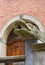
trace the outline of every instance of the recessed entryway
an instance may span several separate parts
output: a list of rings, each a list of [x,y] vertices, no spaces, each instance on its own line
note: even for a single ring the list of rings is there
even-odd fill
[[[40,22],[35,18],[33,16],[29,16],[29,15],[22,15],[22,16],[17,16],[13,18],[10,21],[8,21],[8,23],[3,28],[1,32],[1,36],[0,36],[2,40],[2,42],[0,41],[0,44],[2,48],[0,56],[5,56],[8,55],[6,52],[7,52],[7,45],[9,43],[9,46],[10,44],[13,44],[12,47],[10,46],[11,47],[10,49],[14,46],[15,46],[13,43],[9,43],[9,42],[7,43],[7,40],[9,40],[9,36],[12,30],[13,30],[15,23],[16,20],[20,20],[21,17],[22,19],[28,19],[28,20],[31,20],[33,23],[35,23],[38,27],[40,29],[40,31],[44,31],[43,27]],[[30,45],[31,43],[36,43],[37,42],[37,40],[35,41],[34,39],[33,42],[31,40],[26,40],[25,43],[26,46],[25,46],[26,48],[25,49],[26,50],[26,62],[25,62],[26,65],[30,65],[31,64],[33,65],[33,54],[31,50],[31,48]],[[16,44],[18,44],[19,43],[19,47],[22,44],[23,47],[23,41],[20,41],[20,42],[17,41]],[[16,53],[12,51],[15,51],[14,49],[11,51],[12,55],[16,55],[17,51],[16,51]],[[23,50],[21,51],[21,53],[18,54],[23,54],[24,52],[22,53]],[[21,49],[20,47],[19,49]],[[15,41],[14,41],[15,44]],[[9,54],[9,55],[11,55]],[[20,51],[19,51],[20,52]],[[31,60],[32,59],[32,60]]]

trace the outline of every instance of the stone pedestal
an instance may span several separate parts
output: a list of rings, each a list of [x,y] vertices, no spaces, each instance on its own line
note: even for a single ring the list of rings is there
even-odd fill
[[[43,51],[39,51],[41,52],[34,52],[34,65],[45,65],[45,52]]]
[[[34,54],[34,65],[45,65],[45,44],[33,44],[32,46]]]

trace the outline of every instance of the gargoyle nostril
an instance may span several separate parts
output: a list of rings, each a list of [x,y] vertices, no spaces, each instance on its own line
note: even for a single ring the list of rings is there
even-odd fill
[[[16,28],[21,29],[21,25],[17,25],[19,26]]]

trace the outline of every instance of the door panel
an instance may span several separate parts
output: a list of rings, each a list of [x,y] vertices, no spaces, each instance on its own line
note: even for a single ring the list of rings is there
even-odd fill
[[[12,44],[10,45],[7,44],[7,56],[13,56],[20,55],[24,55],[25,53],[24,49],[25,51],[24,47],[25,49],[24,45],[25,46],[23,42],[24,41],[15,41],[17,42],[12,42]],[[10,43],[9,42],[9,44],[10,44]]]
[[[14,56],[21,55],[25,55],[25,46],[24,41],[19,39],[20,40],[14,40],[10,42],[7,43],[7,56]],[[7,65],[11,65],[13,64],[9,64]]]

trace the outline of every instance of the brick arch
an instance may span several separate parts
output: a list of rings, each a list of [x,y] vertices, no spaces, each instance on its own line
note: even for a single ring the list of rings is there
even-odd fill
[[[1,37],[4,38],[5,40],[7,40],[7,38],[11,30],[14,28],[14,24],[16,20],[19,20],[21,17],[22,19],[28,19],[31,20],[33,23],[35,23],[39,28],[41,31],[44,31],[43,27],[40,22],[34,17],[33,16],[29,16],[29,15],[23,15],[21,16],[21,15],[20,16],[17,16],[8,21],[8,23],[6,25],[5,24],[1,32]],[[7,33],[9,33],[7,34]],[[5,35],[6,34],[6,35]],[[6,37],[5,37],[6,36]]]

